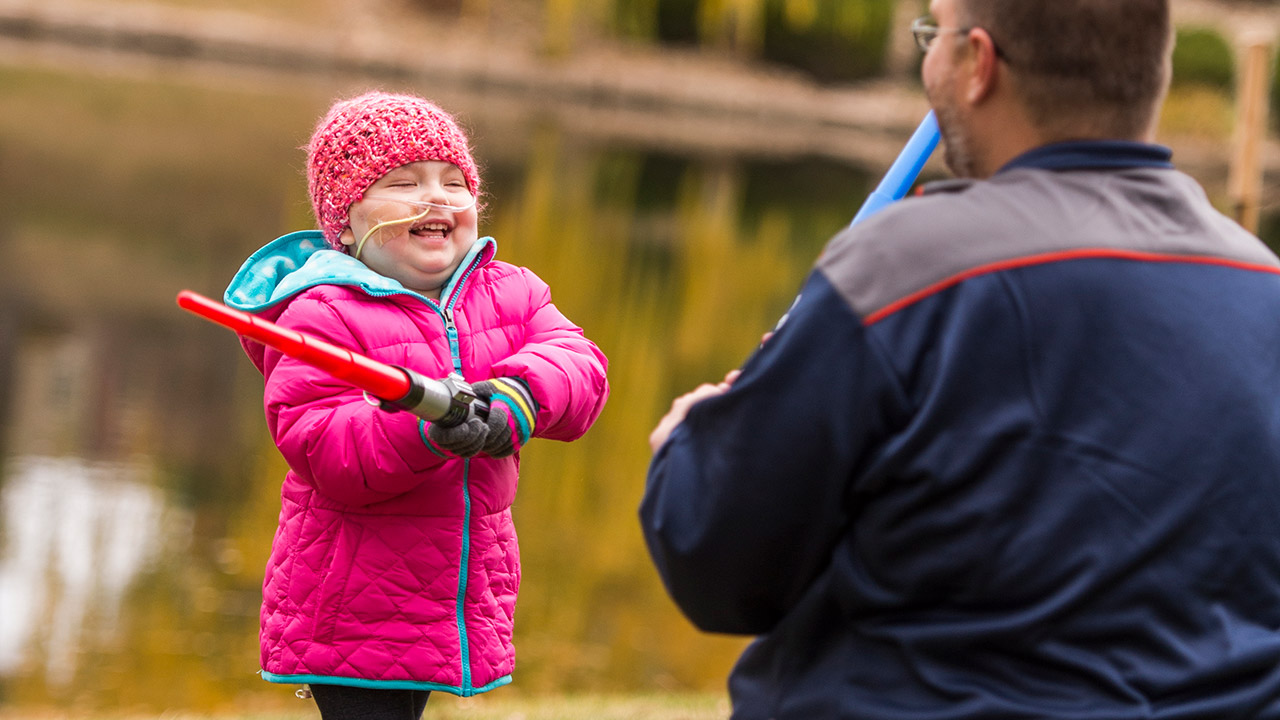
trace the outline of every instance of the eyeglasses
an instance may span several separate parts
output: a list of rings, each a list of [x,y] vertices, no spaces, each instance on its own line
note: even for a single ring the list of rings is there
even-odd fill
[[[935,24],[932,18],[926,16],[915,19],[910,26],[910,30],[919,49],[923,52],[927,52],[935,39],[941,34],[964,34],[974,30],[975,26],[960,28],[941,28]],[[1007,62],[1007,59],[1000,47],[993,40],[993,46],[997,57]]]

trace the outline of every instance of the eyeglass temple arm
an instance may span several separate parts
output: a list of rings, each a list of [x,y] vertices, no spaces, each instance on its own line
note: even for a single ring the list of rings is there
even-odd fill
[[[904,197],[935,150],[940,140],[940,132],[935,113],[930,111],[915,131],[880,183],[868,196],[850,224],[855,225],[892,203]]]

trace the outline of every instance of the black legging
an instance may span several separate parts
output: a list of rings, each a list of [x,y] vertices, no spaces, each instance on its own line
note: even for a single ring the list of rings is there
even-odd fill
[[[429,697],[430,691],[409,690],[369,689],[334,685],[311,684],[310,689],[323,720],[420,720]]]

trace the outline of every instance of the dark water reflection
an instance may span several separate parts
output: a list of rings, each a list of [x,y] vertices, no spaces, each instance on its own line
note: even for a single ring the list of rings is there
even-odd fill
[[[140,79],[0,67],[0,195],[0,247],[6,269],[0,307],[0,707],[52,704],[82,708],[199,709],[282,701],[290,694],[257,679],[256,628],[260,577],[274,525],[283,463],[268,440],[261,412],[261,382],[230,334],[177,311],[172,298],[182,287],[217,296],[244,257],[276,234],[311,226],[297,148],[331,98],[356,88],[320,82],[294,87],[226,86],[180,77]],[[518,609],[516,691],[718,689],[741,640],[699,636],[673,610],[649,564],[634,518],[648,456],[646,436],[673,394],[738,364],[787,306],[822,243],[848,220],[867,188],[868,173],[827,159],[702,154],[571,132],[535,113],[486,113],[484,102],[436,97],[471,126],[490,195],[482,230],[497,237],[502,258],[531,267],[551,284],[556,302],[610,355],[614,393],[605,414],[587,438],[572,445],[536,443],[527,449],[517,512],[526,577]]]

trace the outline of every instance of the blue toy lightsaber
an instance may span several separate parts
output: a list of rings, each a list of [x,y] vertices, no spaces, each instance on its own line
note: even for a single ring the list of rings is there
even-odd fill
[[[934,111],[930,111],[923,120],[875,190],[868,196],[850,224],[855,225],[890,204],[904,197],[909,190],[940,141],[940,131]]]

